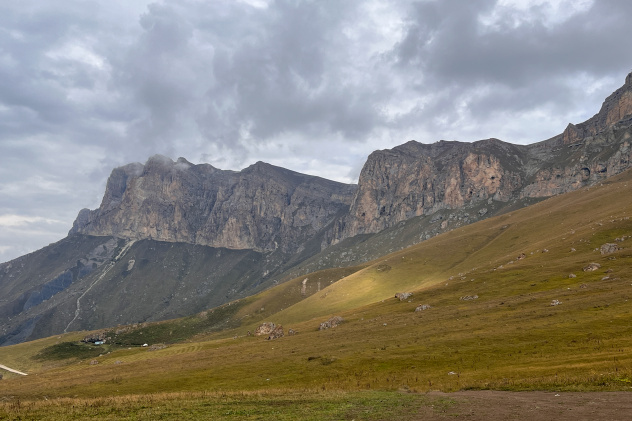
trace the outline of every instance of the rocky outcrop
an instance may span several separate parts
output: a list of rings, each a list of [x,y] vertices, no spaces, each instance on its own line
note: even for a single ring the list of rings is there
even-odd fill
[[[395,294],[395,298],[399,300],[400,301],[404,301],[406,300],[413,295],[413,293],[407,292],[399,292]]]
[[[577,125],[570,124],[562,134],[545,141],[526,146],[510,144],[496,139],[489,139],[471,143],[441,141],[433,144],[423,144],[413,141],[389,150],[376,151],[370,155],[360,174],[358,189],[352,201],[349,214],[334,227],[333,243],[359,234],[376,233],[412,217],[432,214],[443,209],[460,209],[475,206],[479,203],[508,203],[518,199],[547,197],[575,190],[626,170],[632,161],[632,73],[623,86],[606,99],[599,113],[587,121]],[[491,215],[486,208],[480,210],[479,217]],[[441,228],[448,228],[447,221]]]
[[[255,336],[269,335],[270,334],[275,330],[277,326],[275,323],[271,322],[265,322],[256,328],[255,332]]]
[[[508,203],[517,199],[547,197],[575,190],[626,170],[632,160],[632,73],[624,85],[605,100],[599,112],[584,123],[568,125],[564,133],[545,141],[526,146],[507,143],[493,138],[471,143],[448,141],[426,144],[411,141],[392,149],[372,152],[362,169],[357,186],[342,184],[294,172],[259,162],[239,172],[219,170],[209,165],[193,165],[181,157],[175,162],[166,157],[154,156],[144,165],[136,163],[115,169],[111,174],[101,206],[95,211],[81,210],[71,232],[135,239],[149,239],[261,251],[279,250],[289,253],[301,251],[313,238],[321,249],[355,235],[376,233],[413,217],[433,214],[444,209],[461,209],[479,204]],[[476,219],[494,215],[486,208],[480,208]],[[442,221],[441,230],[448,229],[448,221]]]
[[[600,251],[601,255],[605,255],[614,253],[620,249],[617,243],[605,243],[600,247]]]
[[[581,141],[584,137],[593,136],[603,131],[623,119],[632,116],[632,72],[626,78],[624,85],[608,97],[604,102],[599,112],[590,119],[583,123],[577,125],[569,124],[562,136],[564,145],[567,145]]]
[[[324,322],[320,323],[319,330],[326,330],[332,328],[334,328],[341,324],[345,320],[340,316],[334,316],[328,320]]]
[[[250,249],[265,251],[280,249],[287,252],[296,252],[310,239],[334,220],[338,214],[346,212],[356,187],[294,172],[259,162],[239,172],[219,170],[209,165],[193,165],[181,157],[175,162],[166,157],[154,156],[145,165],[133,164],[115,169],[110,176],[101,206],[93,211],[81,210],[70,233],[76,233],[134,239],[150,239],[240,249]]]
[[[377,151],[371,154],[363,168],[359,179],[358,190],[352,202],[349,214],[336,236],[338,240],[359,234],[377,232],[389,227],[400,221],[413,217],[433,213],[439,210],[459,208],[467,204],[492,200],[507,201],[512,195],[513,191],[521,185],[523,176],[521,168],[525,153],[525,147],[514,145],[495,139],[490,139],[472,143],[442,141],[428,145],[412,141],[391,150]]]

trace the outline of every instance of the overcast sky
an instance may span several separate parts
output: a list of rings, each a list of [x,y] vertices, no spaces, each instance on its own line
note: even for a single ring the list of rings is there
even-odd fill
[[[491,137],[522,144],[540,141],[562,132],[568,122],[580,123],[596,113],[605,97],[621,85],[632,66],[630,43],[631,0],[430,0],[426,1],[358,0],[189,0],[169,1],[119,0],[3,0],[0,7],[0,263],[64,238],[80,208],[98,208],[110,170],[130,162],[144,162],[155,153],[237,171],[259,160],[295,170],[345,182],[355,182],[366,157],[372,150],[389,148],[413,139],[426,143],[444,140],[472,141]]]

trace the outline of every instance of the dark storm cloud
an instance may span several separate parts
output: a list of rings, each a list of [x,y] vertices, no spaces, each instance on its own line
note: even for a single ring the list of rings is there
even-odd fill
[[[588,1],[494,0],[361,1],[229,0],[199,1],[92,0],[29,1],[0,3],[0,179],[0,261],[64,236],[79,208],[98,206],[110,169],[158,153],[236,170],[259,160],[326,177],[353,182],[370,151],[395,146],[413,138],[427,142],[446,139],[471,140],[493,136],[516,142],[538,141],[562,131],[567,122],[578,122],[597,112],[600,102],[622,83],[632,64],[628,44],[632,2],[611,0]]]

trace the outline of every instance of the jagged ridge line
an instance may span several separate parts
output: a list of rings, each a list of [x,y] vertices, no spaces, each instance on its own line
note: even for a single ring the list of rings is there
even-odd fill
[[[135,240],[130,240],[121,250],[114,260],[110,262],[101,274],[89,287],[81,296],[77,298],[77,306],[74,317],[68,324],[64,330],[66,334],[71,325],[78,317],[80,313],[80,300],[99,282],[105,277],[110,270],[116,263],[129,249],[135,242]]]

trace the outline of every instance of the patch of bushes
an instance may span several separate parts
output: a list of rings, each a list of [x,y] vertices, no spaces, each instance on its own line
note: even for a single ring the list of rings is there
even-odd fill
[[[73,358],[82,359],[96,357],[106,352],[102,346],[97,346],[74,342],[63,342],[44,348],[32,358],[42,361],[51,360],[61,360]]]

